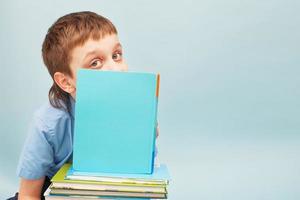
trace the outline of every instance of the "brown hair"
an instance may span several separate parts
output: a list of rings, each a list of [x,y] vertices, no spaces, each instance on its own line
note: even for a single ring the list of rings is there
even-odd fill
[[[92,12],[86,11],[82,12],[71,13],[66,15],[60,18],[49,28],[46,36],[43,43],[42,48],[42,52],[43,60],[53,80],[53,84],[49,91],[49,100],[52,106],[56,108],[62,108],[70,112],[70,107],[69,94],[61,89],[56,83],[53,78],[55,72],[61,72],[72,77],[71,71],[69,66],[71,59],[71,53],[74,48],[78,46],[82,45],[90,38],[97,40],[107,35],[113,34],[117,34],[117,31],[115,27],[112,22],[102,16]]]

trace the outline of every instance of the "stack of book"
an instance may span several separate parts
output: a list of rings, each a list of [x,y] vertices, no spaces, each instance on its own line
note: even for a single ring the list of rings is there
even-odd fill
[[[73,170],[71,164],[65,164],[56,174],[51,181],[52,183],[45,193],[45,200],[72,199],[89,199],[93,198],[100,199],[167,199],[167,186],[169,182],[169,175],[165,165],[160,165],[159,167],[155,167],[153,173],[148,175],[144,174],[120,174],[98,173],[80,173]]]
[[[166,166],[162,165],[158,166],[154,164],[156,135],[157,127],[157,114],[160,78],[159,74],[130,72],[114,72],[94,70],[85,70],[83,69],[78,71],[77,78],[76,99],[74,133],[73,158],[73,165],[65,164],[52,179],[52,183],[45,194],[46,199],[83,199],[87,198],[114,199],[133,198],[159,199],[163,199],[167,198],[167,186],[170,179]]]

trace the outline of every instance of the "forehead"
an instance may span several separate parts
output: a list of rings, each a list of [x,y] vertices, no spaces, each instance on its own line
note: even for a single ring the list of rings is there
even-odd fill
[[[102,38],[98,39],[89,38],[83,45],[78,46],[73,49],[72,54],[80,55],[85,56],[82,54],[86,54],[90,52],[91,51],[96,51],[94,50],[106,52],[107,51],[113,50],[113,49],[119,42],[118,36],[115,34],[110,34],[112,35],[107,35]]]

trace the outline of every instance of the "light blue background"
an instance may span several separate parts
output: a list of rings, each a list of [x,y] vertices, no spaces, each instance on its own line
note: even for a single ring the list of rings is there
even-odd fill
[[[34,110],[46,100],[51,80],[41,60],[41,45],[48,28],[58,17],[74,11],[91,10],[110,18],[117,27],[130,69],[136,71],[152,71],[161,73],[161,89],[159,105],[160,136],[158,140],[160,161],[168,165],[173,179],[169,188],[169,200],[194,199],[221,200],[246,199],[276,199],[295,200],[300,198],[300,80],[299,75],[300,47],[300,3],[296,0],[272,0],[267,1],[253,0],[159,1],[53,1],[23,1],[12,0],[0,2],[0,92],[0,132],[1,136],[0,155],[0,199],[11,196],[17,189],[18,181],[15,172],[19,155],[26,135],[26,131]]]

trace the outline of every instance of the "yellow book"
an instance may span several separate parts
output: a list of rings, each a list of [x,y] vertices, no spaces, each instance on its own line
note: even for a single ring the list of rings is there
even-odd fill
[[[150,183],[145,182],[145,183],[134,182],[133,180],[129,180],[132,182],[127,182],[123,180],[123,182],[95,181],[75,180],[71,180],[65,179],[67,173],[71,166],[71,164],[66,163],[68,164],[63,165],[61,168],[55,175],[51,180],[52,181],[51,188],[61,189],[80,190],[84,190],[107,191],[112,191],[127,192],[150,193],[166,194],[167,193],[166,186],[165,184],[154,184],[150,182]]]

